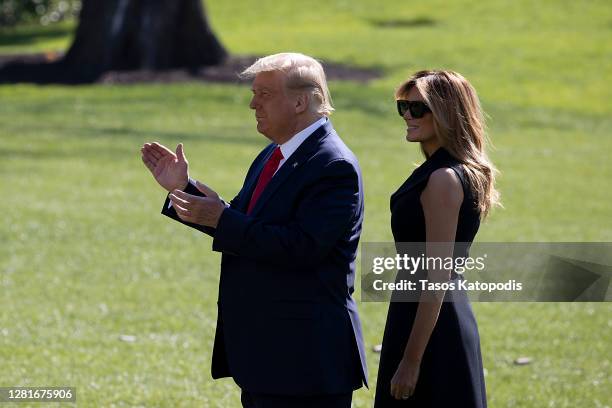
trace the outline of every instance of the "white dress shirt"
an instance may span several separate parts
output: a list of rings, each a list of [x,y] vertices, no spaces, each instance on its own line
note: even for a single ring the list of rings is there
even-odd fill
[[[324,116],[296,134],[292,137],[286,142],[280,145],[280,149],[283,156],[283,158],[280,162],[275,174],[281,167],[299,147],[314,131],[327,122],[328,118]]]

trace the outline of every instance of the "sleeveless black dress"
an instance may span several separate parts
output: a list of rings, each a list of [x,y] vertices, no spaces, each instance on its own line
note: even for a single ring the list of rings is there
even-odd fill
[[[390,383],[403,355],[417,311],[418,302],[391,302],[389,306],[379,366],[374,408],[393,407],[443,408],[486,408],[486,394],[478,328],[467,295],[460,291],[446,292],[446,300],[452,296],[452,302],[443,301],[438,319],[422,358],[419,377],[413,396],[406,400],[395,400],[390,393]],[[440,148],[421,165],[391,197],[391,224],[395,242],[426,242],[425,218],[420,201],[420,196],[432,172],[441,168],[452,168],[463,184],[464,199],[459,214],[455,241],[471,243],[480,225],[479,212],[460,163],[444,148]],[[464,279],[461,275],[453,273],[451,279]],[[466,257],[469,246],[460,249]],[[456,247],[454,256],[458,256]]]

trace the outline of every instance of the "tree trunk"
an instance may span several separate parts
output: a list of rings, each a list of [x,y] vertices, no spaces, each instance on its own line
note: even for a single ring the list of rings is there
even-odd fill
[[[83,0],[79,23],[74,41],[63,59],[55,63],[26,66],[22,63],[20,68],[7,66],[0,70],[0,77],[4,77],[8,74],[31,77],[35,72],[39,71],[41,82],[93,82],[105,72],[113,70],[159,70],[179,68],[195,69],[197,67],[220,64],[226,59],[227,53],[209,27],[201,0]]]

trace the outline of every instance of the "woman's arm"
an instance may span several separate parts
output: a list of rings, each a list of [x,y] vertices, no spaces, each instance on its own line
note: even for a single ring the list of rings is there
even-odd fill
[[[452,169],[444,168],[434,171],[431,175],[427,185],[421,195],[421,202],[425,216],[426,232],[426,257],[453,257],[453,251],[459,212],[463,198],[463,189],[459,179]],[[444,296],[445,290],[423,291],[421,296],[412,330],[405,349],[403,357],[391,383],[391,394],[400,399],[412,395],[418,378],[420,364],[426,347],[438,318]],[[433,282],[447,282],[450,278],[451,270],[437,269],[428,270],[428,281]]]

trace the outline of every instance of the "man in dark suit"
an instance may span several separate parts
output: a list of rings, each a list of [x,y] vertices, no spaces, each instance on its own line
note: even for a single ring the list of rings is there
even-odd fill
[[[257,130],[273,142],[258,155],[248,171],[242,189],[230,203],[226,203],[209,187],[188,177],[188,165],[181,143],[174,152],[157,143],[146,143],[142,149],[143,161],[160,185],[170,192],[161,213],[214,237],[213,250],[222,252],[217,323],[212,362],[212,377],[218,378],[231,376],[242,390],[243,407],[351,407],[352,391],[367,383],[367,371],[360,322],[353,298],[356,254],[363,220],[363,199],[361,175],[357,160],[335,132],[328,117],[333,109],[322,66],[315,60],[302,54],[282,53],[260,59],[242,73],[242,77],[253,78],[251,108],[255,110]]]

